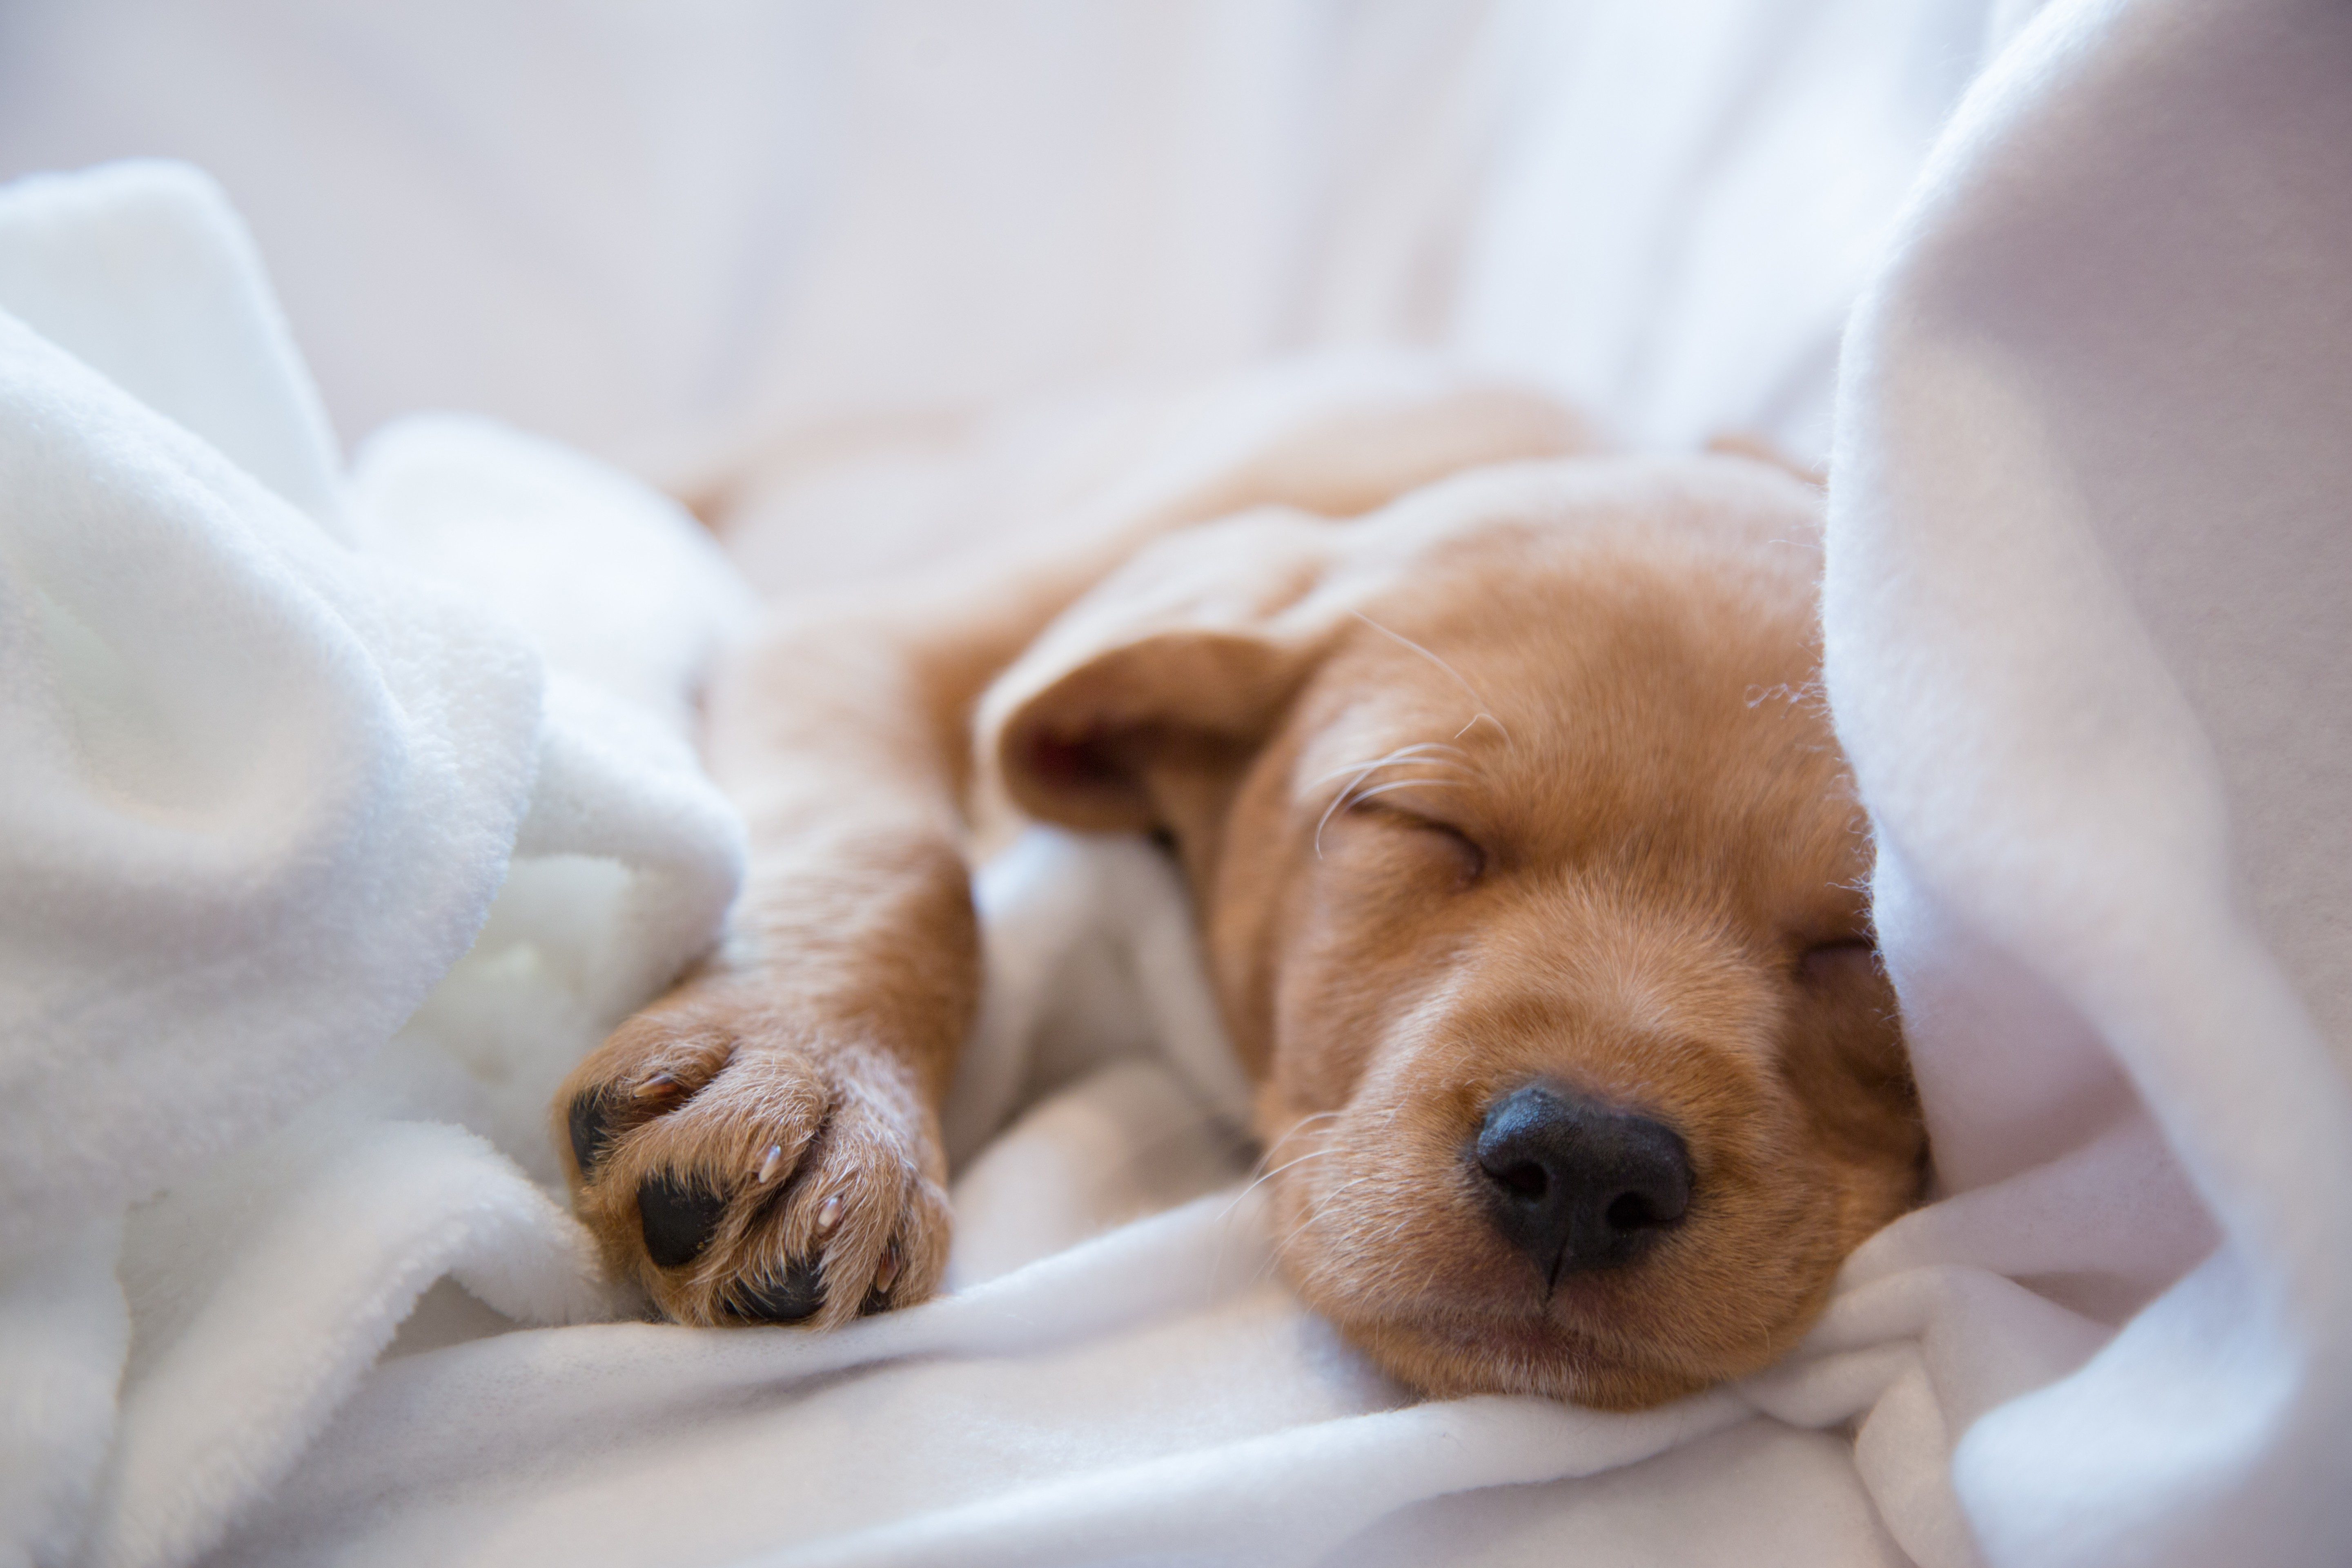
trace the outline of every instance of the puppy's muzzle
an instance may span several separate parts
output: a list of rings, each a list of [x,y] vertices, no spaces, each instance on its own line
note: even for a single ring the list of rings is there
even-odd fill
[[[1681,1221],[1689,1205],[1692,1176],[1683,1141],[1673,1130],[1652,1119],[1612,1109],[1559,1085],[1538,1080],[1517,1089],[1490,1106],[1471,1152],[1475,1176],[1496,1229],[1531,1260],[1549,1289],[1565,1274],[1621,1265],[1637,1257],[1654,1238]]]

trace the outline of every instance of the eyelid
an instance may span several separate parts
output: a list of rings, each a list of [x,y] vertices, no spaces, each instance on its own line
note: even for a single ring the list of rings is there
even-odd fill
[[[1408,826],[1446,833],[1470,841],[1470,836],[1455,825],[1420,810],[1386,799],[1373,800],[1360,797],[1347,803],[1347,809],[1353,813],[1387,816]]]
[[[1384,816],[1404,826],[1417,830],[1439,834],[1454,840],[1474,858],[1469,875],[1474,879],[1484,872],[1491,858],[1485,846],[1467,831],[1454,824],[1388,800],[1359,800],[1350,803],[1348,809],[1352,813]]]
[[[1866,936],[1846,936],[1809,943],[1799,952],[1795,969],[1808,980],[1817,983],[1826,982],[1840,972],[1864,963],[1874,972],[1884,973],[1875,941]]]

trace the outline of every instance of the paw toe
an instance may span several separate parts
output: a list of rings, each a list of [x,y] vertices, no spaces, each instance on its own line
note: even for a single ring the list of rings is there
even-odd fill
[[[692,1261],[710,1244],[729,1204],[726,1197],[691,1184],[667,1173],[656,1173],[640,1183],[637,1195],[644,1246],[647,1258],[659,1268],[676,1268]]]
[[[567,1119],[570,1143],[582,1181],[590,1181],[615,1138],[613,1098],[602,1088],[586,1090],[574,1097],[568,1107]]]

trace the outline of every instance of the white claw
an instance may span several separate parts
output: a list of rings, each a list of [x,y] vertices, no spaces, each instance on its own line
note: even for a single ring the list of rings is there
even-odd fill
[[[755,1178],[756,1184],[764,1184],[773,1176],[782,1162],[783,1152],[780,1144],[770,1144]]]
[[[898,1275],[900,1266],[898,1249],[895,1243],[887,1247],[878,1266],[874,1281],[876,1291],[887,1294]]]
[[[826,1197],[818,1208],[814,1222],[814,1233],[821,1237],[830,1234],[837,1226],[841,1218],[843,1201],[838,1194]]]

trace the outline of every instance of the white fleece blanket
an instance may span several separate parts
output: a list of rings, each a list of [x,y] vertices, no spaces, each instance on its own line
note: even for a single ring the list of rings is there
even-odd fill
[[[988,873],[991,1013],[971,1060],[953,1297],[826,1338],[563,1321],[599,1313],[573,1229],[546,1195],[539,1108],[560,1064],[708,933],[730,881],[730,830],[675,742],[695,670],[739,592],[681,516],[610,474],[483,426],[435,423],[386,431],[344,479],[244,241],[203,187],[153,170],[11,193],[0,219],[0,364],[5,661],[5,978],[0,1072],[69,1079],[57,1098],[7,1097],[0,1538],[31,1562],[101,1562],[1061,1563],[2326,1563],[2352,1543],[2341,1457],[2352,1436],[2352,1003],[2347,489],[2352,387],[2352,41],[2339,6],[2135,3],[2057,5],[2018,35],[1932,153],[1845,342],[1826,602],[1832,700],[1884,843],[1877,899],[1936,1139],[1942,1197],[1859,1252],[1823,1324],[1779,1371],[1632,1418],[1507,1399],[1412,1404],[1273,1282],[1172,887],[1149,855],[1041,835]],[[1761,408],[1825,366],[1789,342],[1753,355]],[[1475,332],[1506,340],[1516,317],[1492,265]],[[76,942],[77,921],[124,921],[140,942]],[[79,845],[62,884],[19,869]]]
[[[173,165],[130,165],[0,191],[0,1548],[13,1561],[185,1562],[279,1478],[434,1279],[450,1274],[481,1300],[531,1321],[604,1314],[583,1235],[545,1192],[544,1100],[572,1058],[709,942],[735,886],[740,829],[697,767],[682,731],[694,674],[746,598],[698,527],[672,506],[569,454],[466,421],[415,421],[378,435],[348,481],[245,233],[209,181]]]

